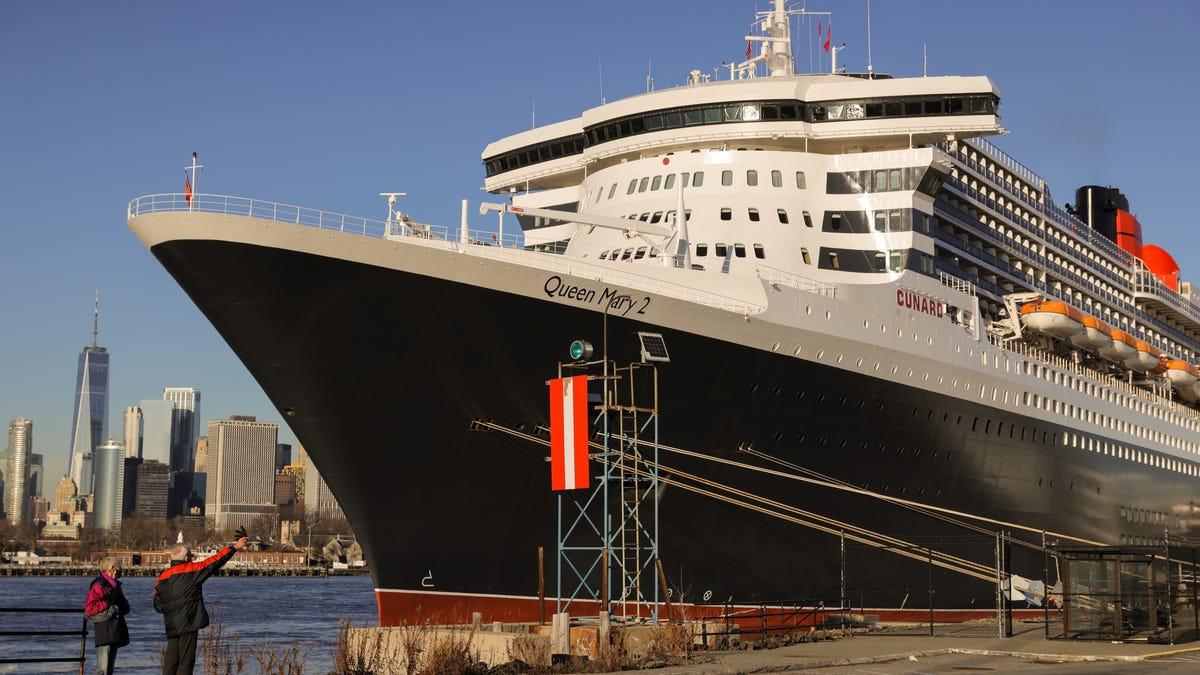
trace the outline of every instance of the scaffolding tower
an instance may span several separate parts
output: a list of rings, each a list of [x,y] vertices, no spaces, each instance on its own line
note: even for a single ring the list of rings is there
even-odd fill
[[[654,362],[667,360],[656,356],[658,345],[666,357],[660,334],[638,334],[642,339],[642,361],[620,367],[606,358],[594,362],[559,363],[559,377],[586,372],[590,383],[599,381],[602,391],[594,395],[589,386],[589,409],[595,413],[591,417],[589,464],[600,469],[597,481],[590,490],[567,491],[558,495],[558,613],[567,612],[573,603],[591,603],[614,618],[659,620],[659,606],[664,591],[658,569],[658,368]]]

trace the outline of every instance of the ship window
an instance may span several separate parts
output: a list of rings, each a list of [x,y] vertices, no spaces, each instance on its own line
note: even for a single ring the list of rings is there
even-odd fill
[[[828,256],[830,263],[832,269],[840,269],[840,264],[838,254],[837,252],[829,251]]]
[[[753,187],[758,185],[758,180],[757,171],[753,169],[746,170],[746,180],[747,186]]]
[[[665,128],[674,128],[682,126],[682,117],[680,112],[670,112],[663,115],[663,120]]]
[[[669,190],[673,188],[675,183],[676,175],[674,174],[667,174],[663,188],[665,190]]]
[[[928,100],[924,102],[925,112],[926,115],[939,115],[943,114],[943,100]]]
[[[645,192],[647,189],[649,181],[649,177],[643,177],[640,181],[638,187],[638,192],[641,193]]]
[[[721,186],[732,186],[733,173],[731,170],[723,170],[721,176]]]
[[[742,258],[746,257],[746,250],[744,244],[738,243],[733,244],[734,250],[735,257]]]
[[[696,125],[701,124],[701,112],[698,110],[685,110],[683,113],[683,121],[685,126]]]
[[[883,117],[883,103],[867,103],[865,106],[865,117]]]
[[[599,256],[600,261],[601,260],[606,260],[608,256],[608,251],[606,250],[607,251],[602,251]]]
[[[874,227],[877,232],[885,232],[887,228],[887,212],[883,211],[876,211],[874,214]]]
[[[661,186],[662,180],[662,176],[655,176],[652,180],[650,190],[653,191],[657,191]]]
[[[620,249],[616,249],[611,252],[610,256],[609,256],[611,260],[618,260],[620,252],[621,252]]]
[[[693,174],[692,186],[697,188],[703,186],[704,175],[704,171],[698,171]]]
[[[874,253],[873,262],[873,271],[877,272],[881,272],[885,271],[886,259],[886,252],[878,251]]]
[[[644,258],[647,252],[647,247],[643,246],[638,248],[635,254],[634,259],[640,259]]]
[[[706,124],[720,123],[722,120],[722,112],[721,108],[705,108],[703,111],[703,123]]]
[[[685,209],[684,214],[684,220],[689,222],[692,214],[692,210],[690,209]]]
[[[841,230],[841,223],[842,213],[831,213],[830,216],[830,230],[836,232]]]
[[[704,243],[696,244],[696,248],[695,255],[698,257],[706,257],[708,253],[708,245]]]
[[[637,183],[637,179],[633,179],[630,183],[627,190],[627,195],[633,194],[636,188]]]
[[[887,189],[887,170],[879,170],[874,172],[874,180],[873,189],[876,191],[882,191]]]
[[[714,247],[714,253],[718,258],[724,258],[728,256],[728,248],[726,244],[722,243],[716,243]]]
[[[632,249],[625,249],[622,254],[621,261],[625,261],[630,259],[632,253]]]
[[[656,247],[651,247],[648,256],[651,258],[657,258],[660,253],[659,249]]]
[[[956,98],[947,99],[947,114],[962,114],[964,103],[962,98]]]
[[[802,171],[796,171],[796,185],[798,189],[806,189],[806,182],[805,173]]]
[[[654,212],[654,213],[650,220],[651,223],[659,223],[662,219],[663,212],[659,212]]]
[[[737,121],[741,119],[741,106],[729,106],[724,108],[725,121]]]
[[[757,243],[753,245],[754,252],[757,259],[765,259],[765,251],[763,245]]]
[[[613,197],[615,193],[615,191],[617,187],[617,183],[613,183],[610,189],[608,194],[607,199],[611,200]]]
[[[913,101],[904,101],[904,114],[907,116],[921,116],[923,111],[922,101],[918,100]]]
[[[894,272],[900,272],[904,265],[904,259],[903,252],[899,251],[892,251],[890,254],[890,269]]]
[[[759,222],[760,218],[759,209],[752,207],[748,208],[748,217],[751,222]]]
[[[812,265],[808,249],[801,247],[801,253],[803,262],[807,265]]]
[[[782,187],[782,173],[778,170],[771,170],[771,183],[772,187],[778,188]]]
[[[682,188],[687,188],[689,184],[690,172],[684,172],[680,174],[680,184]]]
[[[901,116],[901,103],[896,101],[889,101],[884,103],[884,115],[890,117]]]
[[[725,208],[721,208],[720,213],[720,220],[725,221],[730,221],[732,218],[732,209],[727,207]]]
[[[888,189],[893,190],[899,190],[902,188],[901,175],[901,171],[898,169],[893,169],[889,171],[889,180]]]
[[[676,210],[668,210],[664,216],[663,220],[666,222],[671,223],[675,222],[675,218]]]
[[[646,213],[642,213],[639,217],[638,220],[642,222],[648,222],[650,215],[647,211]]]
[[[811,215],[809,211],[806,210],[802,212],[802,216],[805,223],[806,227],[812,228],[813,227]]]
[[[781,224],[788,224],[789,221],[787,213],[785,209],[779,208],[781,209],[777,209],[777,213],[778,219]]]
[[[657,130],[663,128],[663,119],[661,115],[651,115],[646,118],[646,125],[649,130]]]
[[[889,231],[904,231],[905,229],[903,219],[903,212],[900,210],[893,210],[889,212]]]

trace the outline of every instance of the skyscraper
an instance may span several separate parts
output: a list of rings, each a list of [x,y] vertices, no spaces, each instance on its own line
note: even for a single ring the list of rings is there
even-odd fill
[[[171,447],[173,412],[173,404],[166,400],[141,400],[140,406],[142,418],[141,427],[141,459],[157,461],[169,467]]]
[[[164,389],[163,398],[171,403],[171,435],[169,461],[170,471],[170,482],[168,498],[168,519],[190,512],[192,506],[199,506],[204,498],[196,492],[196,475],[194,471],[196,451],[196,440],[200,430],[200,391],[193,388],[169,387]]]
[[[305,469],[304,479],[305,485],[303,489],[305,512],[311,514],[316,514],[322,517],[335,518],[345,518],[341,508],[318,469],[309,461]],[[302,456],[307,460],[307,455],[300,446]]]
[[[164,389],[163,399],[172,403],[172,423],[169,462],[172,473],[185,472],[193,472],[195,463],[196,439],[200,431],[200,411],[201,393],[197,388],[169,387]]]
[[[264,515],[274,517],[277,511],[274,502],[274,464],[279,425],[272,422],[257,422],[254,417],[233,415],[228,419],[211,421],[208,426],[208,465],[206,514],[214,519],[216,528],[221,529],[252,525],[255,519]]]
[[[4,505],[8,523],[18,524],[26,521],[28,515],[26,507],[30,457],[32,453],[32,421],[26,418],[19,418],[9,423],[8,460],[5,475],[5,484]]]
[[[84,493],[90,493],[91,478],[90,467],[86,465],[85,457],[104,442],[107,437],[107,418],[109,355],[105,347],[98,346],[98,291],[94,313],[93,340],[92,346],[85,346],[79,356],[75,391],[70,453],[68,460],[68,473]]]
[[[167,519],[167,492],[169,480],[169,467],[164,463],[153,460],[144,460],[138,467],[138,473],[136,483],[136,497],[134,510],[142,517],[148,519]]]
[[[95,528],[120,530],[124,484],[124,448],[120,442],[111,439],[96,448],[94,455],[94,500],[93,505]]]
[[[123,440],[126,458],[138,458],[142,457],[141,446],[142,409],[138,406],[128,406],[123,415]]]

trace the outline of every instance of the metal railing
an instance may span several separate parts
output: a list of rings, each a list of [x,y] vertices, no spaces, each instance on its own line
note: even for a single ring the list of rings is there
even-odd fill
[[[615,284],[742,314],[758,314],[766,309],[762,304],[663,280],[657,277],[623,270],[618,266],[596,264],[580,260],[530,251],[523,247],[519,235],[499,237],[490,230],[468,230],[464,239],[462,229],[400,221],[388,222],[254,199],[219,195],[193,194],[189,202],[183,194],[159,194],[139,197],[131,201],[128,208],[129,217],[166,212],[189,212],[250,217],[376,238],[399,239],[439,246],[449,246],[459,253],[477,255],[556,273],[582,277],[605,283]],[[780,272],[772,280],[820,295],[832,295],[832,287],[794,275],[785,278]],[[768,274],[760,268],[754,268],[757,276]]]
[[[77,616],[82,625],[79,630],[0,630],[0,639],[44,637],[71,637],[78,636],[80,640],[78,656],[62,657],[41,657],[25,656],[14,658],[0,656],[0,664],[61,663],[78,663],[80,675],[82,675],[86,658],[86,649],[88,629],[87,619],[81,616],[83,612],[80,608],[0,608],[0,612],[3,616],[26,614],[69,614]]]

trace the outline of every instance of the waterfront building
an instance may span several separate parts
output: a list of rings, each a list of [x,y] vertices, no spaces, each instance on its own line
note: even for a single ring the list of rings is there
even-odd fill
[[[298,461],[284,467],[280,472],[283,475],[291,476],[294,480],[295,497],[296,501],[302,503],[305,497],[304,493],[306,466]]]
[[[154,460],[143,459],[137,471],[135,510],[145,519],[167,519],[167,499],[169,480],[169,466],[165,463]]]
[[[44,456],[40,453],[35,453],[31,452],[30,457],[26,491],[27,499],[43,496]]]
[[[292,447],[290,444],[280,443],[276,445],[275,466],[275,471],[278,472],[291,463],[292,451]]]
[[[95,470],[93,483],[94,497],[94,522],[96,528],[119,530],[121,521],[124,483],[125,451],[123,445],[118,441],[111,439],[104,444],[96,448],[94,464]]]
[[[32,454],[33,435],[33,421],[27,418],[20,418],[10,421],[8,443],[8,459],[5,474],[4,508],[9,524],[18,524],[28,521],[30,514],[26,505],[30,455]]]
[[[107,439],[107,411],[110,356],[107,349],[98,345],[98,291],[94,313],[93,344],[84,347],[79,355],[74,400],[70,453],[68,460],[68,473],[82,491],[90,491],[91,479],[89,458],[92,451]]]
[[[78,507],[78,489],[76,484],[73,479],[68,476],[64,476],[57,485],[53,504],[53,508],[60,512],[74,513]]]
[[[199,436],[197,439],[194,469],[195,473],[207,473],[208,467],[208,436]]]
[[[279,424],[271,422],[259,422],[252,416],[231,415],[229,419],[212,420],[208,425],[208,465],[206,511],[218,529],[224,529],[252,525],[254,520],[264,515],[274,518],[277,511],[274,501],[274,466]]]
[[[141,438],[142,412],[140,406],[128,406],[123,415],[123,439],[126,458],[141,458]]]

